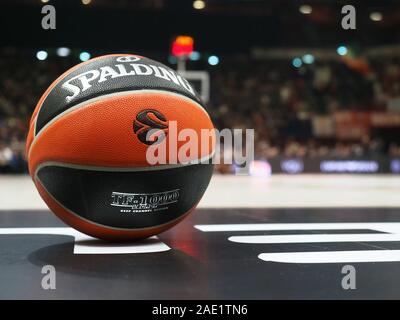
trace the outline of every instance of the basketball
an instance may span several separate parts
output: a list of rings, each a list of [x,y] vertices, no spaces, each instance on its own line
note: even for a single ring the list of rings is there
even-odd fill
[[[191,212],[200,200],[209,183],[213,169],[211,161],[215,146],[211,134],[207,140],[192,141],[190,149],[184,146],[189,142],[180,133],[188,128],[199,137],[202,130],[213,131],[213,125],[200,98],[190,83],[176,72],[160,63],[137,55],[116,54],[97,57],[77,65],[67,71],[54,81],[41,97],[32,115],[26,144],[29,172],[40,195],[52,211],[67,224],[81,232],[97,238],[112,241],[126,241],[149,237],[171,228]],[[150,148],[163,162],[149,161]]]

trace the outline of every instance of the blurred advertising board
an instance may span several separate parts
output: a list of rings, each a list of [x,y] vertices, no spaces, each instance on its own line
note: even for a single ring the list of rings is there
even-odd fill
[[[387,173],[400,174],[400,159],[396,158],[383,157],[365,158],[348,158],[344,159],[326,158],[292,158],[279,157],[268,160],[272,173],[298,174],[305,173],[324,173],[328,174],[333,173],[369,174],[380,173]]]

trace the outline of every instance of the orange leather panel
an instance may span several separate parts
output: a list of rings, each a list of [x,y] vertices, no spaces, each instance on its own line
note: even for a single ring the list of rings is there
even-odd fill
[[[154,109],[160,112],[170,121],[176,121],[178,132],[185,128],[191,128],[200,136],[201,129],[213,129],[213,125],[208,115],[204,110],[189,99],[176,95],[160,92],[136,92],[123,95],[110,97],[80,107],[65,114],[53,122],[47,127],[43,128],[32,145],[29,156],[29,169],[32,175],[40,163],[47,161],[55,161],[81,165],[115,167],[128,167],[149,166],[146,156],[146,151],[149,146],[141,142],[133,131],[133,123],[138,113],[144,109]],[[206,157],[212,153],[215,147],[215,142],[213,138],[207,138],[208,148],[201,148],[201,144],[205,143],[205,139],[199,139],[196,150],[198,154],[190,154],[192,160]],[[182,141],[178,143],[178,149],[186,142]],[[167,137],[174,135],[170,128]],[[166,157],[168,164],[170,159],[168,152]],[[169,150],[168,142],[165,149]]]

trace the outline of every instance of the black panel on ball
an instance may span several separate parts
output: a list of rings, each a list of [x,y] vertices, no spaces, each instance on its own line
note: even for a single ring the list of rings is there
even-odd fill
[[[35,135],[50,121],[58,115],[68,109],[78,104],[103,95],[134,90],[158,90],[176,93],[187,97],[200,104],[202,104],[200,97],[189,83],[175,71],[168,67],[156,61],[144,57],[128,56],[104,56],[82,65],[70,72],[56,84],[44,100],[37,117]]]
[[[213,164],[199,164],[161,170],[139,171],[134,172],[102,171],[79,169],[69,167],[52,165],[43,167],[38,171],[37,176],[47,192],[63,206],[77,215],[90,221],[104,226],[130,229],[152,227],[167,223],[179,217],[196,205],[203,195],[209,183],[213,169]]]

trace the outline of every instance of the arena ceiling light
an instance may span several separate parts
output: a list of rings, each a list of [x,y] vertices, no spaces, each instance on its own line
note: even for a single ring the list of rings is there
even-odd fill
[[[177,58],[175,56],[171,55],[168,57],[168,62],[171,64],[177,64]]]
[[[378,12],[373,12],[371,13],[370,14],[370,19],[373,21],[378,22],[382,20],[383,18],[382,13]]]
[[[50,1],[48,0],[41,0],[42,3],[48,3]]]
[[[311,64],[313,63],[315,59],[313,55],[311,54],[306,54],[302,57],[302,61],[306,64]]]
[[[48,53],[46,51],[42,50],[41,50],[37,52],[36,55],[37,59],[43,61],[47,59],[48,55]]]
[[[90,59],[91,57],[90,53],[86,52],[81,52],[79,56],[79,59],[82,61],[86,61]]]
[[[61,47],[59,48],[58,48],[56,52],[58,56],[62,57],[66,57],[69,56],[69,55],[71,51],[69,48],[65,47]]]
[[[193,8],[197,10],[201,10],[205,8],[205,2],[202,0],[195,0],[193,3]]]
[[[191,59],[189,60],[196,61],[200,60],[201,56],[200,52],[196,51],[193,51],[190,55],[189,57]]]
[[[337,51],[338,54],[342,56],[346,55],[348,52],[348,51],[347,47],[342,45],[343,46],[339,46],[336,51]]]
[[[300,13],[305,14],[311,14],[312,12],[312,7],[309,5],[301,5],[299,8]]]
[[[297,68],[300,68],[302,65],[302,60],[299,58],[297,57],[292,60],[292,65]]]
[[[213,55],[208,58],[208,63],[213,66],[217,65],[219,62],[219,58],[217,56]]]
[[[89,0],[81,0],[82,4],[84,5],[88,5],[93,1]]]

